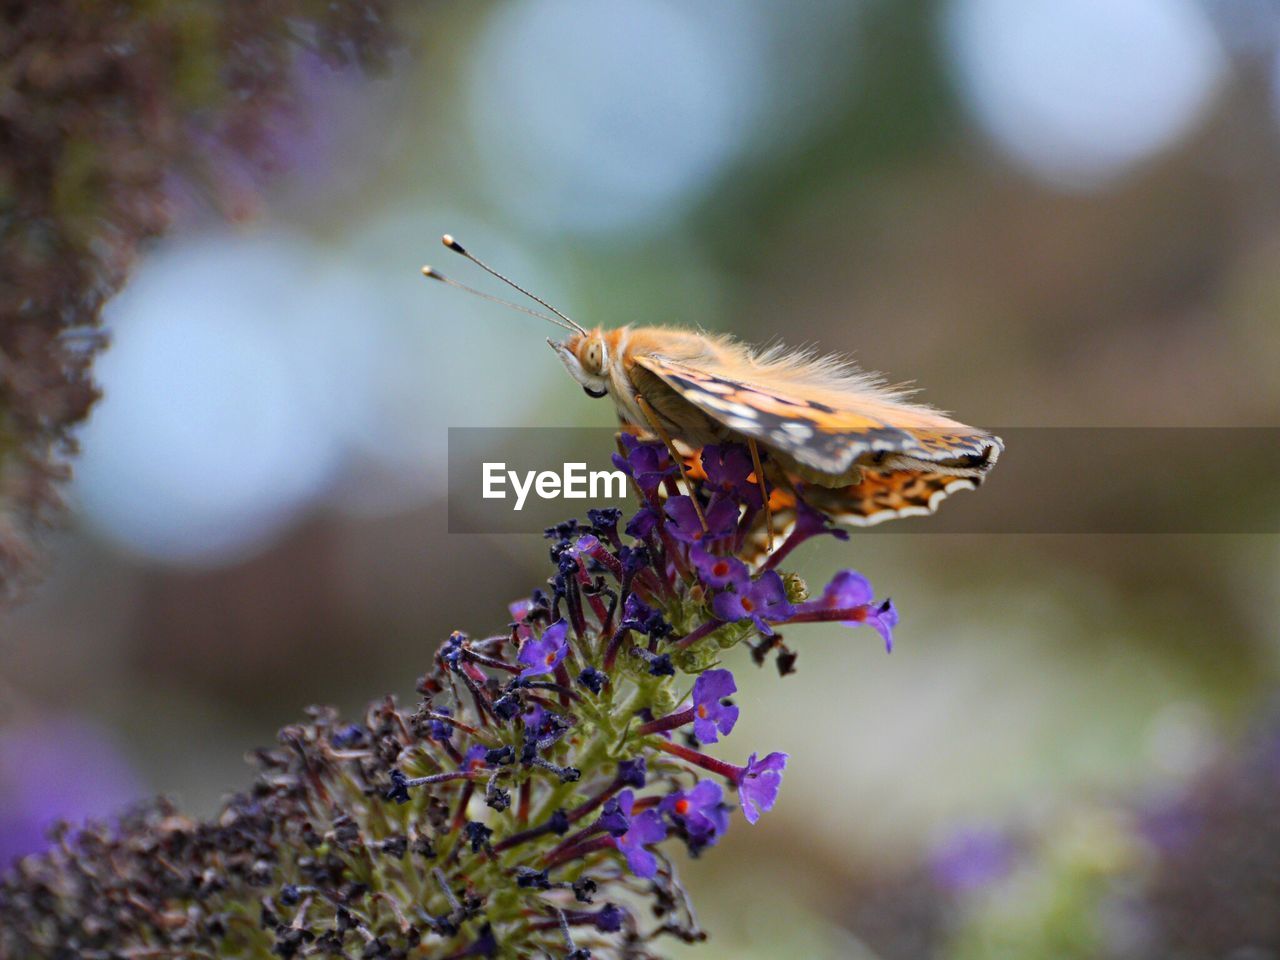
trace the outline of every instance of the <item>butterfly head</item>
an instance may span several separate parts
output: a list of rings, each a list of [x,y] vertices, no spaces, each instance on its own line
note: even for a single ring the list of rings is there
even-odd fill
[[[598,328],[589,331],[547,302],[492,268],[472,254],[448,233],[441,238],[445,247],[461,255],[501,281],[550,311],[550,315],[487,294],[446,277],[433,267],[425,266],[421,269],[425,276],[475,295],[547,321],[568,331],[570,335],[564,342],[546,341],[557,353],[571,374],[589,396],[603,399],[609,392],[613,354],[623,352],[619,345],[619,336],[625,335],[621,329],[607,333]]]
[[[588,395],[594,398],[603,398],[609,393],[609,376],[610,354],[609,345],[603,332],[598,328],[586,333],[575,333],[563,342],[548,340],[549,345],[554,349],[570,373]]]

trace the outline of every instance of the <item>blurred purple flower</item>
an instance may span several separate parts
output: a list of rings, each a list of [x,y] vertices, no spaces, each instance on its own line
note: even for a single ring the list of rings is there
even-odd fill
[[[1152,803],[1138,812],[1137,823],[1139,834],[1164,854],[1171,854],[1189,848],[1200,837],[1206,826],[1205,819],[1202,813],[1182,797],[1176,797],[1162,802]]]
[[[728,810],[723,801],[723,788],[714,780],[701,780],[691,791],[676,791],[663,798],[659,806],[659,810],[682,823],[689,836],[690,845],[695,849],[713,845],[728,830]]]
[[[56,821],[65,820],[75,825],[87,819],[108,816],[147,792],[120,752],[101,728],[79,719],[61,717],[0,729],[0,870],[8,866],[12,860],[44,849],[47,845],[46,833]]]
[[[983,888],[1007,876],[1014,866],[1016,850],[1010,838],[1000,831],[990,828],[965,828],[955,832],[935,850],[931,858],[931,872],[936,885],[953,892],[966,892]]]
[[[594,922],[597,929],[603,932],[616,932],[621,930],[627,915],[625,911],[616,904],[607,903],[595,914]]]
[[[463,757],[460,769],[469,771],[477,769],[484,766],[488,750],[483,744],[475,744],[468,748]]]

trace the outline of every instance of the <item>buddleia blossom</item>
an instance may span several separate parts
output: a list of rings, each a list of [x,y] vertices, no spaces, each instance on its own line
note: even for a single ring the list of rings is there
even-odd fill
[[[777,628],[805,620],[870,623],[888,636],[896,619],[857,574],[841,573],[811,602],[798,578],[778,572],[752,543],[763,503],[741,448],[710,448],[702,454],[706,483],[682,488],[664,447],[631,439],[618,459],[635,481],[640,500],[635,514],[601,509],[551,528],[548,580],[509,606],[504,628],[478,637],[455,631],[437,650],[411,707],[386,698],[353,724],[324,709],[281,732],[279,748],[257,754],[258,780],[211,821],[190,820],[162,803],[130,812],[114,827],[96,826],[63,835],[49,854],[24,860],[0,887],[0,955],[167,955],[166,951],[242,956],[647,957],[658,938],[702,939],[669,856],[674,848],[702,855],[777,806],[789,757],[772,743],[734,744],[742,765],[716,755],[752,704],[739,702],[732,648],[748,643],[758,664],[774,650],[788,673],[795,656],[782,647]],[[804,539],[825,531],[825,523],[805,522]]]

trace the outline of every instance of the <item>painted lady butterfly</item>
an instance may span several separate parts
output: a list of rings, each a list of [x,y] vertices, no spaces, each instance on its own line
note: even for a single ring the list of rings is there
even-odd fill
[[[837,521],[862,527],[899,517],[931,514],[943,499],[960,489],[976,489],[1004,449],[1000,438],[958,422],[838,358],[779,348],[758,350],[725,336],[659,327],[629,327],[587,330],[483,263],[446,234],[443,243],[553,312],[553,317],[474,291],[425,266],[423,274],[553,322],[571,331],[565,342],[548,341],[573,377],[592,398],[612,397],[624,428],[661,437],[687,473],[702,445],[730,441],[747,444],[755,460],[757,478],[767,469],[771,480]]]

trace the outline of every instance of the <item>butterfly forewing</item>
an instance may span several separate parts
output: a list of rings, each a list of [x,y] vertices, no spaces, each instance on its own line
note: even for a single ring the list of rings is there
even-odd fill
[[[867,405],[876,411],[856,409],[857,396],[840,406],[832,405],[830,396],[806,397],[802,385],[749,382],[718,371],[657,355],[641,355],[635,360],[684,399],[727,429],[750,438],[815,473],[807,478],[832,483],[857,478],[856,465],[872,470],[929,469],[955,476],[979,476],[994,463],[1000,449],[999,439],[936,415],[941,427],[894,424],[892,402],[882,397],[869,397]],[[919,422],[930,411],[904,406],[903,420]]]

